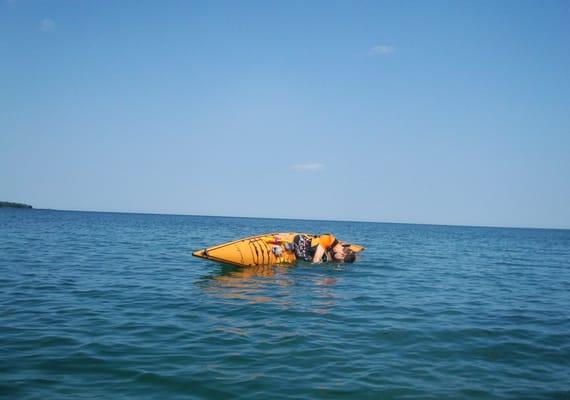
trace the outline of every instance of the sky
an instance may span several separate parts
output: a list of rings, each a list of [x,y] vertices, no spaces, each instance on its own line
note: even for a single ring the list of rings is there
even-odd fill
[[[570,1],[164,1],[0,0],[0,200],[29,203],[38,208],[85,210],[499,226],[570,228]]]

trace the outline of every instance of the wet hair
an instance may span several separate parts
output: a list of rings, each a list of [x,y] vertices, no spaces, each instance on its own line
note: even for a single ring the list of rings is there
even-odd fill
[[[343,262],[352,263],[356,260],[356,258],[355,254],[352,250],[348,249],[347,249],[344,257]]]

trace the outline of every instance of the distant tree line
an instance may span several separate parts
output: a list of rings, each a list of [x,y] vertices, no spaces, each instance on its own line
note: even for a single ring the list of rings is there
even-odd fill
[[[10,202],[6,202],[0,201],[0,208],[34,208],[30,205],[20,203]]]

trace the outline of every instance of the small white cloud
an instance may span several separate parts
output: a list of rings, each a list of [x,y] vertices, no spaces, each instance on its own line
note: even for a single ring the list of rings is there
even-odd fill
[[[393,46],[385,45],[377,45],[372,47],[369,51],[369,55],[375,56],[378,55],[384,56],[392,53],[396,50]]]
[[[51,32],[55,31],[56,25],[54,21],[52,19],[48,18],[44,18],[40,23],[40,30],[43,32]]]
[[[308,163],[304,164],[297,164],[292,166],[292,169],[299,172],[311,172],[322,171],[325,169],[325,165],[321,163]]]

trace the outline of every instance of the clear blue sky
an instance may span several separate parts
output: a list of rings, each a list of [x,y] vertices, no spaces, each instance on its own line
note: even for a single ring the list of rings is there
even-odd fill
[[[0,200],[28,202],[39,208],[404,222],[539,227],[570,227],[570,1],[342,1],[225,1],[123,1],[117,2],[0,0]]]

